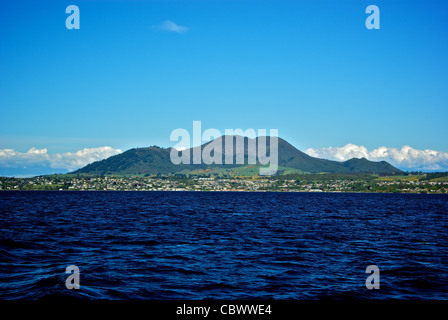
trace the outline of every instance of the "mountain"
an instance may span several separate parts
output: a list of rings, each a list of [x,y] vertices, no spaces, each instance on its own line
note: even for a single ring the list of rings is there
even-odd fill
[[[225,158],[225,148],[227,139],[234,141],[233,146],[233,164],[196,164],[172,164],[170,157],[172,148],[162,148],[155,146],[144,148],[135,148],[100,161],[94,162],[72,173],[77,174],[106,175],[158,175],[211,173],[235,175],[256,175],[261,165],[257,160],[256,164],[248,165],[248,143],[258,144],[260,137],[253,139],[236,136],[223,136],[197,147],[185,150],[184,153],[189,154],[191,160],[197,152],[209,151],[214,146],[221,144],[222,153],[210,152],[211,156],[221,158],[223,163]],[[285,140],[278,138],[278,162],[279,168],[277,174],[288,173],[362,173],[395,174],[403,172],[384,161],[378,162],[370,161],[364,158],[360,159],[355,158],[342,162],[323,159],[312,157],[297,149]],[[266,152],[270,156],[270,137],[263,137],[266,141]],[[244,159],[243,164],[236,164],[237,156]],[[237,139],[243,139],[244,144],[236,143]]]

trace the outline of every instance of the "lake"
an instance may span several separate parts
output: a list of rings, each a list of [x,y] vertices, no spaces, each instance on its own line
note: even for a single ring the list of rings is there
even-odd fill
[[[0,199],[0,299],[33,299],[71,297],[90,299],[295,299],[315,300],[322,299],[448,299],[448,195],[406,194],[233,192],[125,192],[1,191]],[[80,270],[80,290],[66,289],[66,268],[75,264]],[[380,289],[366,289],[366,268],[369,264],[378,266]]]

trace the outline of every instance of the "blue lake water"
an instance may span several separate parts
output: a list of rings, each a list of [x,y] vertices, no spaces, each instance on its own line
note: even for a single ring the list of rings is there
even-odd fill
[[[448,299],[448,195],[315,193],[186,192],[45,192],[0,191],[0,299],[30,299],[76,297],[88,299],[387,299]],[[74,264],[80,268],[80,290],[67,290],[65,268]],[[365,285],[367,265],[377,265],[380,270],[380,289],[368,290]]]

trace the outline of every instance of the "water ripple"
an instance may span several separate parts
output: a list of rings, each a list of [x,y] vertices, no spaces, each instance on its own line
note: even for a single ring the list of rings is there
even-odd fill
[[[448,299],[448,197],[443,195],[284,193],[144,192],[0,192],[0,299],[11,299],[247,299]],[[381,273],[381,290],[367,290],[365,268],[371,264],[379,265]],[[65,267],[76,264],[80,269],[81,290],[68,290],[65,286]]]

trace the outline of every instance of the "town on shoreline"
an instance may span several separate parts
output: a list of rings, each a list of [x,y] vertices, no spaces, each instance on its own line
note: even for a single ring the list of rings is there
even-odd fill
[[[89,176],[65,174],[41,176],[26,178],[18,178],[0,177],[0,191],[9,190],[44,190],[67,191],[224,191],[277,192],[360,192],[383,193],[448,193],[448,173],[416,173],[397,176],[381,176],[369,174],[318,174],[284,175],[265,177],[257,176],[253,177],[243,176],[226,177],[218,176],[187,176],[183,175],[167,176]]]

